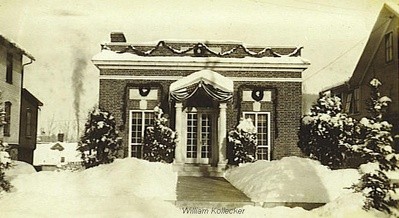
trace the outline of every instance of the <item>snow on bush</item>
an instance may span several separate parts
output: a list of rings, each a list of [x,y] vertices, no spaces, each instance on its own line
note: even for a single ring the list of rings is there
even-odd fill
[[[163,200],[176,200],[175,190],[177,181],[177,176],[170,165],[159,163],[154,163],[133,158],[127,159],[117,159],[113,163],[104,165],[78,172],[63,171],[59,172],[42,172],[19,175],[12,180],[15,187],[14,192],[6,194],[0,199],[0,205],[1,217],[123,217],[161,217],[166,211],[179,212],[175,207]]]
[[[364,209],[368,210],[372,208],[385,212],[394,216],[399,217],[399,197],[397,193],[399,185],[396,181],[389,177],[394,172],[399,170],[399,156],[393,148],[393,139],[391,135],[392,125],[383,120],[386,110],[387,112],[388,104],[391,100],[387,96],[380,97],[379,86],[383,85],[376,78],[370,81],[371,90],[371,94],[370,98],[367,102],[369,112],[371,116],[370,118],[363,118],[360,123],[365,131],[365,135],[364,144],[357,145],[356,151],[360,153],[370,162],[372,167],[364,167],[360,169],[362,175],[358,183],[352,187],[358,192],[361,192],[366,198],[364,203]]]
[[[236,187],[241,190],[254,201],[261,202],[330,202],[343,194],[352,192],[348,188],[359,179],[359,174],[356,169],[335,170],[331,170],[327,167],[322,165],[317,161],[305,158],[293,157],[286,157],[282,159],[270,162],[266,161],[258,161],[254,163],[249,163],[229,170],[226,174],[226,179]]]
[[[233,157],[230,161],[231,164],[237,165],[242,163],[255,162],[255,157],[257,141],[257,134],[256,136],[257,131],[251,119],[247,118],[248,119],[241,119],[235,130],[230,131],[228,134],[228,144],[229,150],[233,153]]]
[[[96,166],[100,164],[104,164],[111,163],[116,157],[121,145],[121,139],[118,135],[118,131],[116,129],[116,124],[115,120],[113,116],[110,112],[104,111],[100,109],[95,108],[89,113],[87,123],[86,121],[84,135],[82,136],[81,141],[78,145],[78,149],[82,155],[83,165],[87,168]]]
[[[6,179],[5,172],[6,170],[11,167],[11,159],[9,154],[6,150],[8,146],[0,140],[0,193],[3,191],[9,191],[12,187],[12,186],[7,178]]]
[[[351,152],[351,146],[357,141],[356,121],[344,113],[341,113],[341,101],[338,97],[325,94],[323,94],[311,108],[311,114],[303,116],[298,135],[299,139],[298,145],[304,153],[313,159],[319,160],[324,165],[326,165],[332,168],[339,168],[343,164],[345,159]]]
[[[174,151],[176,144],[176,133],[172,129],[167,126],[167,119],[163,115],[163,111],[158,106],[154,108],[155,117],[154,115],[153,125],[146,128],[145,133],[144,140],[143,153],[143,157],[145,160],[170,163],[173,162],[174,155]]]

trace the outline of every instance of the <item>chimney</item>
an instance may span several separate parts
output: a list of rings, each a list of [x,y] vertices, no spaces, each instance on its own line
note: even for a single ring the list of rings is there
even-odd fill
[[[57,139],[59,142],[63,142],[64,140],[64,133],[58,133],[57,138]]]
[[[126,42],[126,39],[123,32],[113,32],[110,34],[111,42]]]

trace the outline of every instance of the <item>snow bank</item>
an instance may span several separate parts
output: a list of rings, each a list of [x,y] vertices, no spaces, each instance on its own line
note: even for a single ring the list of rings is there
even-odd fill
[[[134,195],[143,198],[149,198],[158,197],[164,199],[175,199],[175,189],[177,181],[176,173],[173,172],[171,165],[150,162],[133,158],[126,159],[117,159],[113,164],[101,165],[97,167],[78,172],[61,171],[61,172],[44,171],[31,175],[20,175],[12,181],[18,192],[56,196],[64,195],[73,196],[105,196]]]
[[[11,167],[5,170],[5,174],[8,179],[12,179],[19,175],[25,174],[29,174],[36,173],[36,171],[33,166],[25,162],[19,161],[13,161],[12,160]]]
[[[121,217],[143,217],[154,216],[161,217],[165,210],[179,212],[173,205],[163,200],[176,200],[175,190],[177,181],[177,176],[171,165],[149,162],[133,158],[118,160],[111,164],[100,166],[79,172],[41,172],[30,174],[20,174],[11,181],[15,188],[12,193],[5,194],[0,200],[0,217]]]
[[[318,161],[311,160],[307,158],[291,157],[287,157],[277,161],[258,161],[254,163],[246,164],[228,171],[225,178],[236,187],[241,190],[254,201],[261,202],[329,202],[346,193],[350,193],[352,191],[346,188],[357,182],[360,176],[356,169],[337,170],[333,171],[326,167],[321,165]]]
[[[101,217],[199,217],[200,215],[183,214],[183,211],[164,199],[176,199],[175,190],[177,178],[170,165],[149,162],[132,158],[117,160],[113,163],[78,172],[45,172],[33,173],[33,168],[28,164],[17,162],[12,183],[15,187],[12,193],[6,193],[0,197],[0,217]],[[324,196],[320,190],[321,186],[325,186],[325,193],[334,194],[345,193],[341,189],[358,175],[351,170],[342,170],[332,171],[311,160],[300,158],[290,157],[279,161],[265,162],[260,161],[256,163],[244,165],[228,172],[228,178],[243,187],[249,188],[259,198],[263,196],[285,199],[297,200],[300,195],[302,199],[313,197],[317,195]],[[245,206],[245,214],[220,216],[210,214],[205,217],[266,217],[270,218],[293,217],[304,217],[308,218],[319,217],[351,217],[387,217],[386,215],[373,210],[366,212],[361,209],[363,198],[360,194],[349,193],[351,194],[343,194],[321,208],[310,211],[299,208],[278,207],[268,208]],[[260,184],[257,188],[254,183]],[[256,188],[261,189],[256,193]]]
[[[366,211],[362,209],[364,200],[365,200],[361,193],[349,193],[341,196],[329,203],[328,203],[322,207],[312,210],[312,214],[316,214],[320,217],[336,217],[345,218],[343,217],[352,218],[372,218],[376,217],[380,218],[389,217],[388,215],[379,211],[372,209]]]

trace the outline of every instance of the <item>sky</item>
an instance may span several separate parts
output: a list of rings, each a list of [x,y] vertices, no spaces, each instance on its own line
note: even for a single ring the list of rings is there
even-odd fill
[[[75,127],[77,118],[82,126],[90,109],[98,103],[99,71],[91,62],[91,58],[100,51],[100,44],[109,41],[109,33],[116,31],[124,32],[128,42],[134,43],[172,39],[205,40],[232,40],[259,46],[304,46],[302,57],[310,61],[311,65],[303,74],[303,93],[316,93],[327,87],[343,82],[351,76],[384,1],[378,0],[220,0],[204,0],[200,1],[190,0],[179,1],[175,0],[71,0],[66,1],[54,0],[0,0],[0,34],[10,38],[36,58],[35,62],[25,68],[25,77],[24,86],[44,103],[40,114],[39,127],[48,133],[68,132]]]

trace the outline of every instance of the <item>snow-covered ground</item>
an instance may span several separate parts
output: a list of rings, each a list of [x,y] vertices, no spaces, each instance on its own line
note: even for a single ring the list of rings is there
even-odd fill
[[[353,169],[337,170],[333,171],[314,160],[297,157],[287,157],[277,161],[258,161],[254,163],[245,164],[241,166],[228,171],[226,174],[226,178],[229,182],[242,191],[254,201],[261,202],[311,202],[326,203],[331,201],[344,194],[352,192],[350,189],[345,189],[345,187],[349,187],[353,184],[356,183],[360,176],[357,170]]]
[[[153,163],[133,158],[117,160],[111,164],[100,166],[79,172],[35,172],[32,166],[16,161],[16,167],[6,172],[15,188],[11,193],[1,193],[0,198],[0,217],[166,217],[205,217],[197,214],[183,214],[182,210],[167,201],[176,199],[175,189],[177,180],[177,176],[170,165],[159,163]],[[308,159],[293,157],[276,161],[268,162],[260,161],[235,168],[228,172],[226,178],[255,201],[277,200],[318,202],[323,200],[328,203],[323,207],[309,211],[299,208],[278,207],[268,208],[245,206],[244,214],[228,215],[225,217],[307,217],[384,217],[384,214],[374,211],[365,212],[361,209],[363,197],[343,188],[351,185],[359,176],[356,170],[340,170],[332,171],[316,162]],[[217,214],[208,214],[207,217],[221,217]]]
[[[164,200],[176,200],[175,188],[177,181],[177,175],[173,172],[171,164],[152,163],[142,160],[130,158],[129,159],[117,160],[111,164],[100,166],[79,172],[70,172],[66,171],[56,172],[33,172],[27,165],[20,162],[13,169],[6,172],[7,176],[15,177],[10,181],[14,187],[13,192],[5,194],[0,198],[0,217],[144,217],[151,216],[162,217],[166,211],[179,212],[174,206]],[[17,177],[15,171],[19,171]]]

